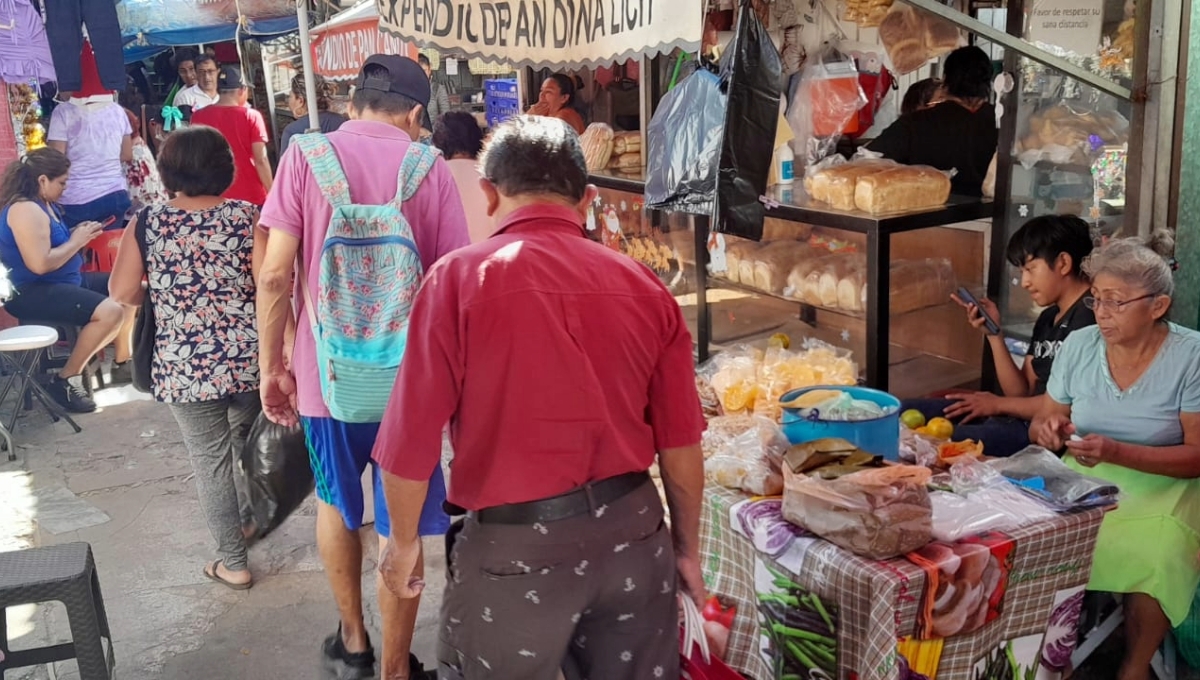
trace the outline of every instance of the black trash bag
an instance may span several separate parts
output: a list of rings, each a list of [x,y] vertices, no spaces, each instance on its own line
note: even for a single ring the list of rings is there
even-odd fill
[[[724,127],[726,99],[718,76],[703,64],[663,97],[647,129],[647,167],[644,194],[648,208],[712,216],[714,212],[716,191],[717,167]]]
[[[274,424],[264,414],[260,414],[253,425],[244,447],[236,470],[245,493],[241,516],[253,518],[254,526],[253,540],[264,538],[297,509],[314,489],[314,478],[310,465],[304,432],[300,426],[288,427]]]
[[[783,85],[781,57],[749,0],[742,0],[734,38],[722,60],[722,80],[727,83],[728,100],[725,119],[725,132],[718,169],[717,188],[717,223],[714,230],[756,240],[761,240],[766,207],[759,199],[765,195],[780,113],[780,98]]]

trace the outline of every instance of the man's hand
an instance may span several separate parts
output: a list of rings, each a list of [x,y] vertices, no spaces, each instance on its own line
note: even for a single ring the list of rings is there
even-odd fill
[[[952,299],[967,310],[968,321],[974,328],[982,330],[987,334],[986,325],[984,314],[988,316],[999,326],[1001,322],[998,307],[991,300],[983,298],[978,301],[978,304],[970,303],[958,297],[957,294],[952,294]]]
[[[1117,463],[1119,454],[1119,443],[1109,438],[1094,434],[1089,434],[1081,439],[1068,439],[1065,443],[1067,448],[1080,464],[1090,468],[1102,463]]]
[[[262,375],[260,385],[260,394],[263,410],[269,420],[279,425],[293,427],[299,424],[296,396],[297,389],[294,376],[290,372],[284,371]]]
[[[1052,414],[1052,415],[1040,417],[1034,420],[1030,429],[1030,437],[1033,442],[1051,451],[1060,451],[1068,439],[1075,432],[1075,428],[1068,417],[1060,414]]]
[[[981,419],[1000,414],[1000,398],[993,394],[988,392],[967,393],[951,394],[946,397],[954,402],[944,410],[945,416],[950,419],[961,418],[961,422],[965,423],[975,419]]]
[[[684,555],[677,555],[676,559],[679,582],[678,588],[680,592],[685,594],[693,600],[699,610],[703,610],[704,605],[708,598],[703,578],[699,560],[693,557]]]
[[[399,599],[412,599],[420,596],[425,586],[424,578],[415,575],[423,558],[421,538],[409,541],[400,541],[393,538],[388,543],[379,567],[379,573],[388,589]]]

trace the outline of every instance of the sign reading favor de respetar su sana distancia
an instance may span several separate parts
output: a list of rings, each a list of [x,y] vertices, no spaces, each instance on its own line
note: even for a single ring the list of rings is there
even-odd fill
[[[693,49],[699,45],[702,29],[701,4],[676,0],[376,0],[382,29],[426,47],[518,65],[545,66],[597,65],[681,47]]]

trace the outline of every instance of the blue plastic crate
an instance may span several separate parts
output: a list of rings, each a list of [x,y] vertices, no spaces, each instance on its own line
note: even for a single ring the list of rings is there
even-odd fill
[[[519,114],[519,102],[518,85],[516,79],[493,79],[484,81],[486,122],[489,127],[497,125],[514,116]]]

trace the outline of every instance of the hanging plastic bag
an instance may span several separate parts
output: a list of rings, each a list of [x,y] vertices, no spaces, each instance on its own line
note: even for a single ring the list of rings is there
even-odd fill
[[[664,96],[647,129],[647,165],[645,191],[646,206],[650,208],[706,215],[712,215],[715,204],[718,159],[724,127],[726,100],[718,77],[701,62],[701,67]]]
[[[272,423],[264,414],[260,414],[251,429],[236,469],[246,493],[242,515],[252,517],[254,522],[253,539],[261,539],[280,525],[307,497],[314,489],[314,478],[310,465],[305,436],[300,426],[288,427]]]
[[[858,113],[868,102],[859,79],[859,72],[852,57],[842,53],[834,42],[827,42],[815,58],[810,59],[798,77],[793,79],[789,93],[789,105],[786,117],[794,132],[799,159],[805,169],[818,163],[834,153],[839,139],[852,120],[857,127]]]
[[[722,80],[727,83],[728,103],[725,114],[725,132],[721,149],[717,185],[718,220],[713,230],[759,240],[762,235],[765,206],[759,199],[766,193],[768,176],[774,153],[774,143],[779,116],[782,85],[782,63],[780,55],[750,0],[742,0],[735,35],[722,64]]]

